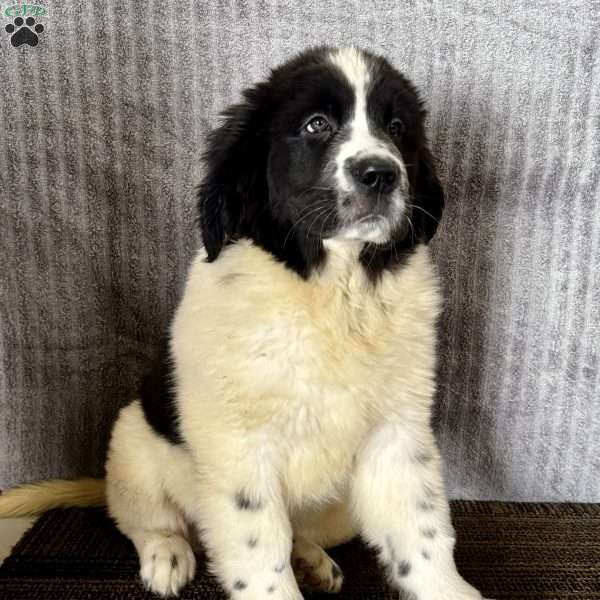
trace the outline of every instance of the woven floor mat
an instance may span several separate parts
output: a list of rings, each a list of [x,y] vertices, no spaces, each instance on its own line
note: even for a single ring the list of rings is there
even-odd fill
[[[600,505],[564,504],[526,504],[460,501],[452,503],[453,521],[457,530],[456,561],[463,576],[482,591],[485,596],[499,600],[563,599],[600,600]],[[0,599],[13,600],[156,599],[154,595],[145,591],[138,580],[138,562],[132,544],[119,533],[101,509],[70,509],[51,512],[42,517],[19,543],[0,569]],[[357,541],[332,550],[331,554],[345,573],[344,588],[339,598],[344,600],[397,599],[398,595],[388,588],[371,552]],[[214,579],[206,571],[204,558],[200,555],[197,577],[182,593],[181,599],[225,599]]]

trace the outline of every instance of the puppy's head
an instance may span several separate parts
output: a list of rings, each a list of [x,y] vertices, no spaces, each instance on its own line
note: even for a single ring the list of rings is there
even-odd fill
[[[364,245],[360,258],[373,275],[400,262],[408,249],[433,237],[443,208],[443,192],[435,175],[423,128],[424,111],[415,88],[384,59],[354,48],[343,49],[319,48],[305,52],[272,72],[269,79],[243,92],[244,101],[224,112],[222,124],[211,134],[206,155],[207,173],[198,193],[203,241],[210,261],[214,260],[227,242],[248,237],[305,278],[326,258],[325,239],[354,240]]]

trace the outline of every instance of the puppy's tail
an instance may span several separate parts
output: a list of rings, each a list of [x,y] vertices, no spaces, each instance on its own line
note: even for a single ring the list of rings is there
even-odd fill
[[[56,508],[102,506],[106,504],[105,481],[102,479],[85,478],[77,480],[49,480],[24,485],[0,493],[0,518],[32,516]]]

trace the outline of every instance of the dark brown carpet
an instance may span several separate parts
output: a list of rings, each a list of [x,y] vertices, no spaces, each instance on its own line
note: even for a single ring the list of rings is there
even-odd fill
[[[546,504],[511,504],[491,502],[454,502],[452,508],[458,535],[456,557],[461,573],[488,597],[497,599],[528,600],[600,599],[600,505]],[[70,509],[46,514],[20,542],[0,570],[0,599],[5,600],[139,599],[156,597],[143,590],[137,578],[137,560],[132,546],[116,529],[101,510]],[[392,599],[398,596],[387,589],[370,553],[357,542],[333,550],[332,554],[345,572],[346,579],[341,598],[348,600]],[[200,557],[198,578],[182,593],[182,599],[224,599],[215,582],[202,567],[204,561]]]

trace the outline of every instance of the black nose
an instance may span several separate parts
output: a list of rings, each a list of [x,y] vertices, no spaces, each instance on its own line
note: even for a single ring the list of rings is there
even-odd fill
[[[399,171],[396,165],[391,161],[378,157],[362,158],[350,165],[350,171],[355,182],[363,189],[379,193],[388,194],[392,192],[396,187],[399,176]]]

